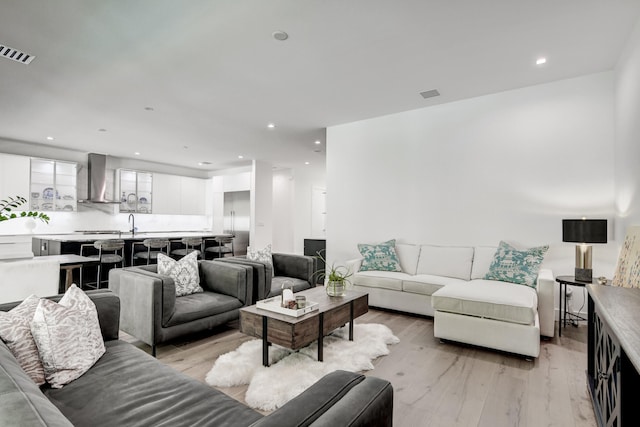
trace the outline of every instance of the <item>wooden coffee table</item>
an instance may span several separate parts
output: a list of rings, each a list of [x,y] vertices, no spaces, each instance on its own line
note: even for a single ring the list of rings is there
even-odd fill
[[[269,366],[268,349],[272,343],[294,350],[298,350],[317,340],[318,344],[318,361],[323,361],[323,337],[340,327],[349,322],[349,340],[353,340],[353,320],[358,317],[368,312],[368,293],[348,290],[344,297],[329,297],[326,293],[325,288],[321,286],[296,293],[295,295],[305,295],[307,300],[319,303],[319,309],[299,317],[289,316],[271,311],[258,308],[254,305],[240,309],[240,331],[245,334],[263,339],[263,366]]]

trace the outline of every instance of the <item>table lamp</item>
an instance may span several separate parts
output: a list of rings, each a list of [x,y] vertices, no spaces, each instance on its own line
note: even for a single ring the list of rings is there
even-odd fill
[[[563,233],[563,242],[572,242],[577,243],[575,255],[575,278],[577,281],[588,282],[592,282],[592,246],[588,243],[607,243],[607,219],[586,219],[563,219],[562,223]]]

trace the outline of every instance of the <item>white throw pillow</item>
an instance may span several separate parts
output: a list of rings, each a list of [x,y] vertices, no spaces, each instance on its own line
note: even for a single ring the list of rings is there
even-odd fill
[[[175,282],[176,296],[180,296],[189,295],[195,293],[203,292],[203,288],[200,285],[200,280],[198,267],[197,252],[192,252],[177,261],[172,258],[161,253],[158,254],[158,265],[157,270],[158,274],[170,276]]]
[[[37,385],[41,385],[45,383],[45,372],[39,354],[37,347],[31,332],[30,325],[32,321],[40,300],[37,296],[31,295],[20,304],[8,312],[0,311],[0,337],[5,343],[16,359],[21,367]]]
[[[73,284],[66,292],[59,303],[46,299],[41,299],[36,309],[31,326],[31,331],[38,348],[44,369],[46,381],[54,388],[59,388],[78,378],[90,369],[105,352],[105,348],[95,305],[87,295]]]
[[[270,265],[272,268],[272,277],[275,273],[273,266],[273,261],[271,249],[271,243],[264,248],[265,249],[259,250],[254,250],[250,247],[247,248],[247,252],[246,259],[261,262]]]

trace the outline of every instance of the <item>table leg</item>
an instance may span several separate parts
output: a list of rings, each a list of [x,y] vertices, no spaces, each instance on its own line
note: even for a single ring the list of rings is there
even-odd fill
[[[562,311],[562,284],[563,283],[559,282],[559,317],[558,328],[559,336],[561,336],[562,324],[562,318],[563,320]]]
[[[351,301],[350,304],[350,313],[349,332],[349,340],[352,341],[353,341],[353,331],[354,311],[354,301]]]
[[[262,334],[263,344],[262,342],[263,348],[263,366],[268,367],[269,365],[269,357],[268,353],[269,343],[267,337],[267,320],[268,320],[266,316],[262,316]]]
[[[323,360],[323,341],[324,319],[324,313],[320,313],[319,316],[319,321],[318,342],[318,361],[322,362]]]

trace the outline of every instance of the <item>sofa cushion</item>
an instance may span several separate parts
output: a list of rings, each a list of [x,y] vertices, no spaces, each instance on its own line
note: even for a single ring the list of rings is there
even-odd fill
[[[473,247],[467,247],[440,246],[426,245],[422,245],[421,247],[417,270],[417,274],[424,274],[457,278],[464,280],[470,280],[472,262],[473,260]]]
[[[394,239],[378,244],[358,244],[358,248],[361,254],[364,258],[360,267],[360,271],[382,271],[401,272],[402,269],[395,250],[395,241]]]
[[[158,254],[157,274],[169,276],[174,280],[176,296],[182,296],[200,292],[203,292],[200,282],[199,270],[197,257],[198,253],[194,251],[186,255],[177,261],[172,258],[161,253]]]
[[[537,294],[534,288],[515,285],[511,283],[477,279],[467,283],[454,284],[448,285],[435,292],[432,296],[432,303],[434,310],[454,313],[528,325],[534,324],[537,312]]]
[[[431,295],[439,289],[445,286],[455,283],[467,283],[460,279],[442,276],[426,275],[416,275],[406,280],[403,280],[403,291],[427,295]]]
[[[397,272],[375,271],[361,271],[353,275],[352,282],[354,285],[365,286],[376,288],[381,288],[402,291],[402,282],[412,277],[405,273]]]
[[[270,243],[264,249],[260,250],[255,250],[251,247],[247,247],[246,259],[263,263],[271,267],[271,276],[273,277],[275,273],[273,266],[272,248]]]
[[[489,271],[490,266],[493,260],[497,247],[483,246],[475,246],[474,249],[473,265],[472,266],[471,279],[482,279],[486,276]]]
[[[412,275],[416,275],[417,266],[420,253],[420,245],[408,244],[396,243],[395,250],[401,266],[403,272]]]
[[[536,279],[545,254],[549,246],[543,246],[522,250],[518,250],[505,242],[501,241],[492,261],[489,271],[485,277],[488,280],[496,280],[525,285],[536,288]]]
[[[37,296],[31,295],[17,306],[7,312],[0,310],[0,337],[7,345],[24,371],[31,377],[35,384],[40,385],[45,383],[45,376],[44,371],[37,347],[32,335],[30,325],[40,300]]]
[[[310,287],[309,281],[296,278],[281,276],[274,276],[271,283],[270,295],[277,295],[281,294],[283,282],[291,282],[293,287],[293,293],[297,292],[311,288]],[[290,286],[289,283],[286,285]]]
[[[87,295],[74,284],[66,292],[59,303],[46,299],[41,299],[36,310],[31,326],[33,337],[37,345],[44,369],[46,381],[54,388],[59,388],[83,375],[105,352],[100,325],[95,305]]]
[[[0,425],[4,427],[36,426],[65,427],[72,427],[71,423],[43,394],[40,389],[24,371],[5,344],[0,339],[0,400],[1,404],[0,417]]]
[[[175,311],[165,326],[171,326],[183,324],[188,322],[215,315],[228,312],[236,308],[244,306],[239,299],[227,295],[210,292],[204,292],[178,297],[176,298],[175,307]]]
[[[134,346],[121,341],[106,342],[107,352],[84,376],[60,389],[48,389],[43,392],[75,426],[105,426],[226,426],[249,425],[262,418],[260,414],[232,398],[163,364]]]

